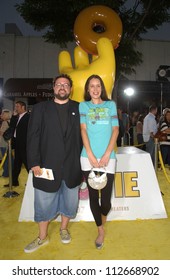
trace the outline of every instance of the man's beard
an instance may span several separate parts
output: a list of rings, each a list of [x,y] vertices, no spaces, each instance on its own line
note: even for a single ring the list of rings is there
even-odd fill
[[[59,94],[54,93],[54,97],[58,99],[59,100],[67,100],[69,98],[70,94],[71,93],[66,94],[63,96],[62,96]]]

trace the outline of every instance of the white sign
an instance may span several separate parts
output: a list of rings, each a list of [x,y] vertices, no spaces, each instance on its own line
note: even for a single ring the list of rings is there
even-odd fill
[[[149,154],[135,147],[122,147],[118,149],[117,156],[117,167],[115,177],[115,181],[111,200],[112,204],[112,208],[108,216],[108,220],[124,220],[147,219],[154,219],[167,218],[167,216],[154,168]],[[34,193],[32,183],[32,172],[30,172],[28,178],[19,218],[19,221],[34,221]],[[83,183],[80,189],[80,198],[78,212],[76,218],[72,221],[94,221],[91,211],[89,207],[88,191],[86,187],[86,183]]]

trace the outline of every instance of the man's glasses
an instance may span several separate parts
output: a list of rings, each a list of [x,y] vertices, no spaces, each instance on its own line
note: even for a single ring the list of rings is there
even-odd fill
[[[63,84],[59,83],[54,85],[56,86],[55,87],[59,88],[63,87],[67,89],[68,88],[70,87],[70,84],[66,83]]]

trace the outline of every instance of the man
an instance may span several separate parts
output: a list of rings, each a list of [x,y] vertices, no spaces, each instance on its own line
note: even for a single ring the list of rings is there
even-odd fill
[[[121,106],[118,106],[117,113],[118,111],[118,116],[119,120],[122,120],[118,123],[120,123],[120,127],[119,128],[121,132],[122,130],[123,134],[123,145],[128,145],[129,143],[128,134],[129,136],[129,117],[127,113],[123,112],[123,110]],[[119,142],[118,147],[120,144]],[[123,128],[122,126],[123,123]]]
[[[157,123],[155,117],[157,113],[157,108],[155,105],[151,105],[149,108],[149,112],[144,119],[143,126],[143,137],[144,141],[146,144],[146,152],[150,153],[151,158],[154,166],[155,162],[155,150],[154,135],[156,134],[157,130]]]
[[[119,147],[123,145],[121,144],[125,145],[124,144],[125,128],[123,120],[122,108],[119,106],[118,105],[117,110],[119,125],[119,134],[117,140],[117,146]],[[123,144],[122,142],[123,139]]]
[[[31,253],[49,242],[48,233],[48,227],[50,220],[54,219],[57,215],[61,215],[61,220],[60,235],[62,243],[68,243],[72,240],[68,228],[68,224],[70,219],[75,217],[78,209],[78,196],[79,186],[82,180],[80,161],[80,156],[82,145],[80,130],[80,120],[78,107],[78,103],[69,99],[72,89],[72,81],[70,77],[64,73],[55,78],[53,82],[54,100],[42,102],[34,106],[31,115],[28,130],[28,137],[27,141],[28,145],[28,164],[33,172],[33,179],[34,195],[35,199],[34,204],[35,208],[34,220],[38,223],[39,231],[39,236],[23,250],[27,253]],[[42,168],[51,169],[55,180],[50,180],[40,177],[42,173]]]
[[[0,128],[0,150],[3,158],[5,154],[6,153],[8,148],[8,144],[6,140],[5,140],[3,136],[4,132],[8,130],[9,129],[9,125],[11,116],[11,111],[10,111],[7,109],[3,109],[0,116],[1,123]],[[4,177],[9,177],[8,162],[8,153],[7,156],[3,164],[3,172],[1,176]]]
[[[30,116],[26,109],[26,104],[22,101],[18,101],[15,103],[15,107],[14,111],[15,113],[12,117],[10,123],[10,127],[13,128],[14,133],[12,141],[12,146],[15,150],[14,154],[14,158],[12,174],[12,185],[16,187],[19,186],[19,182],[18,178],[21,171],[22,163],[25,167],[28,173],[27,156],[26,148],[27,140],[27,132],[29,117]],[[10,185],[8,184],[3,187],[7,187]]]

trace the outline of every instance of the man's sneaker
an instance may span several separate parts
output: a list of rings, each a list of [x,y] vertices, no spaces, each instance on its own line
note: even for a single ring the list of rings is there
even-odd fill
[[[69,231],[66,229],[61,230],[60,228],[60,235],[62,243],[66,243],[64,244],[69,243],[70,243],[71,239],[71,237]]]
[[[24,248],[25,253],[31,253],[35,251],[44,245],[48,244],[49,242],[49,240],[48,235],[46,238],[42,240],[38,237]]]

